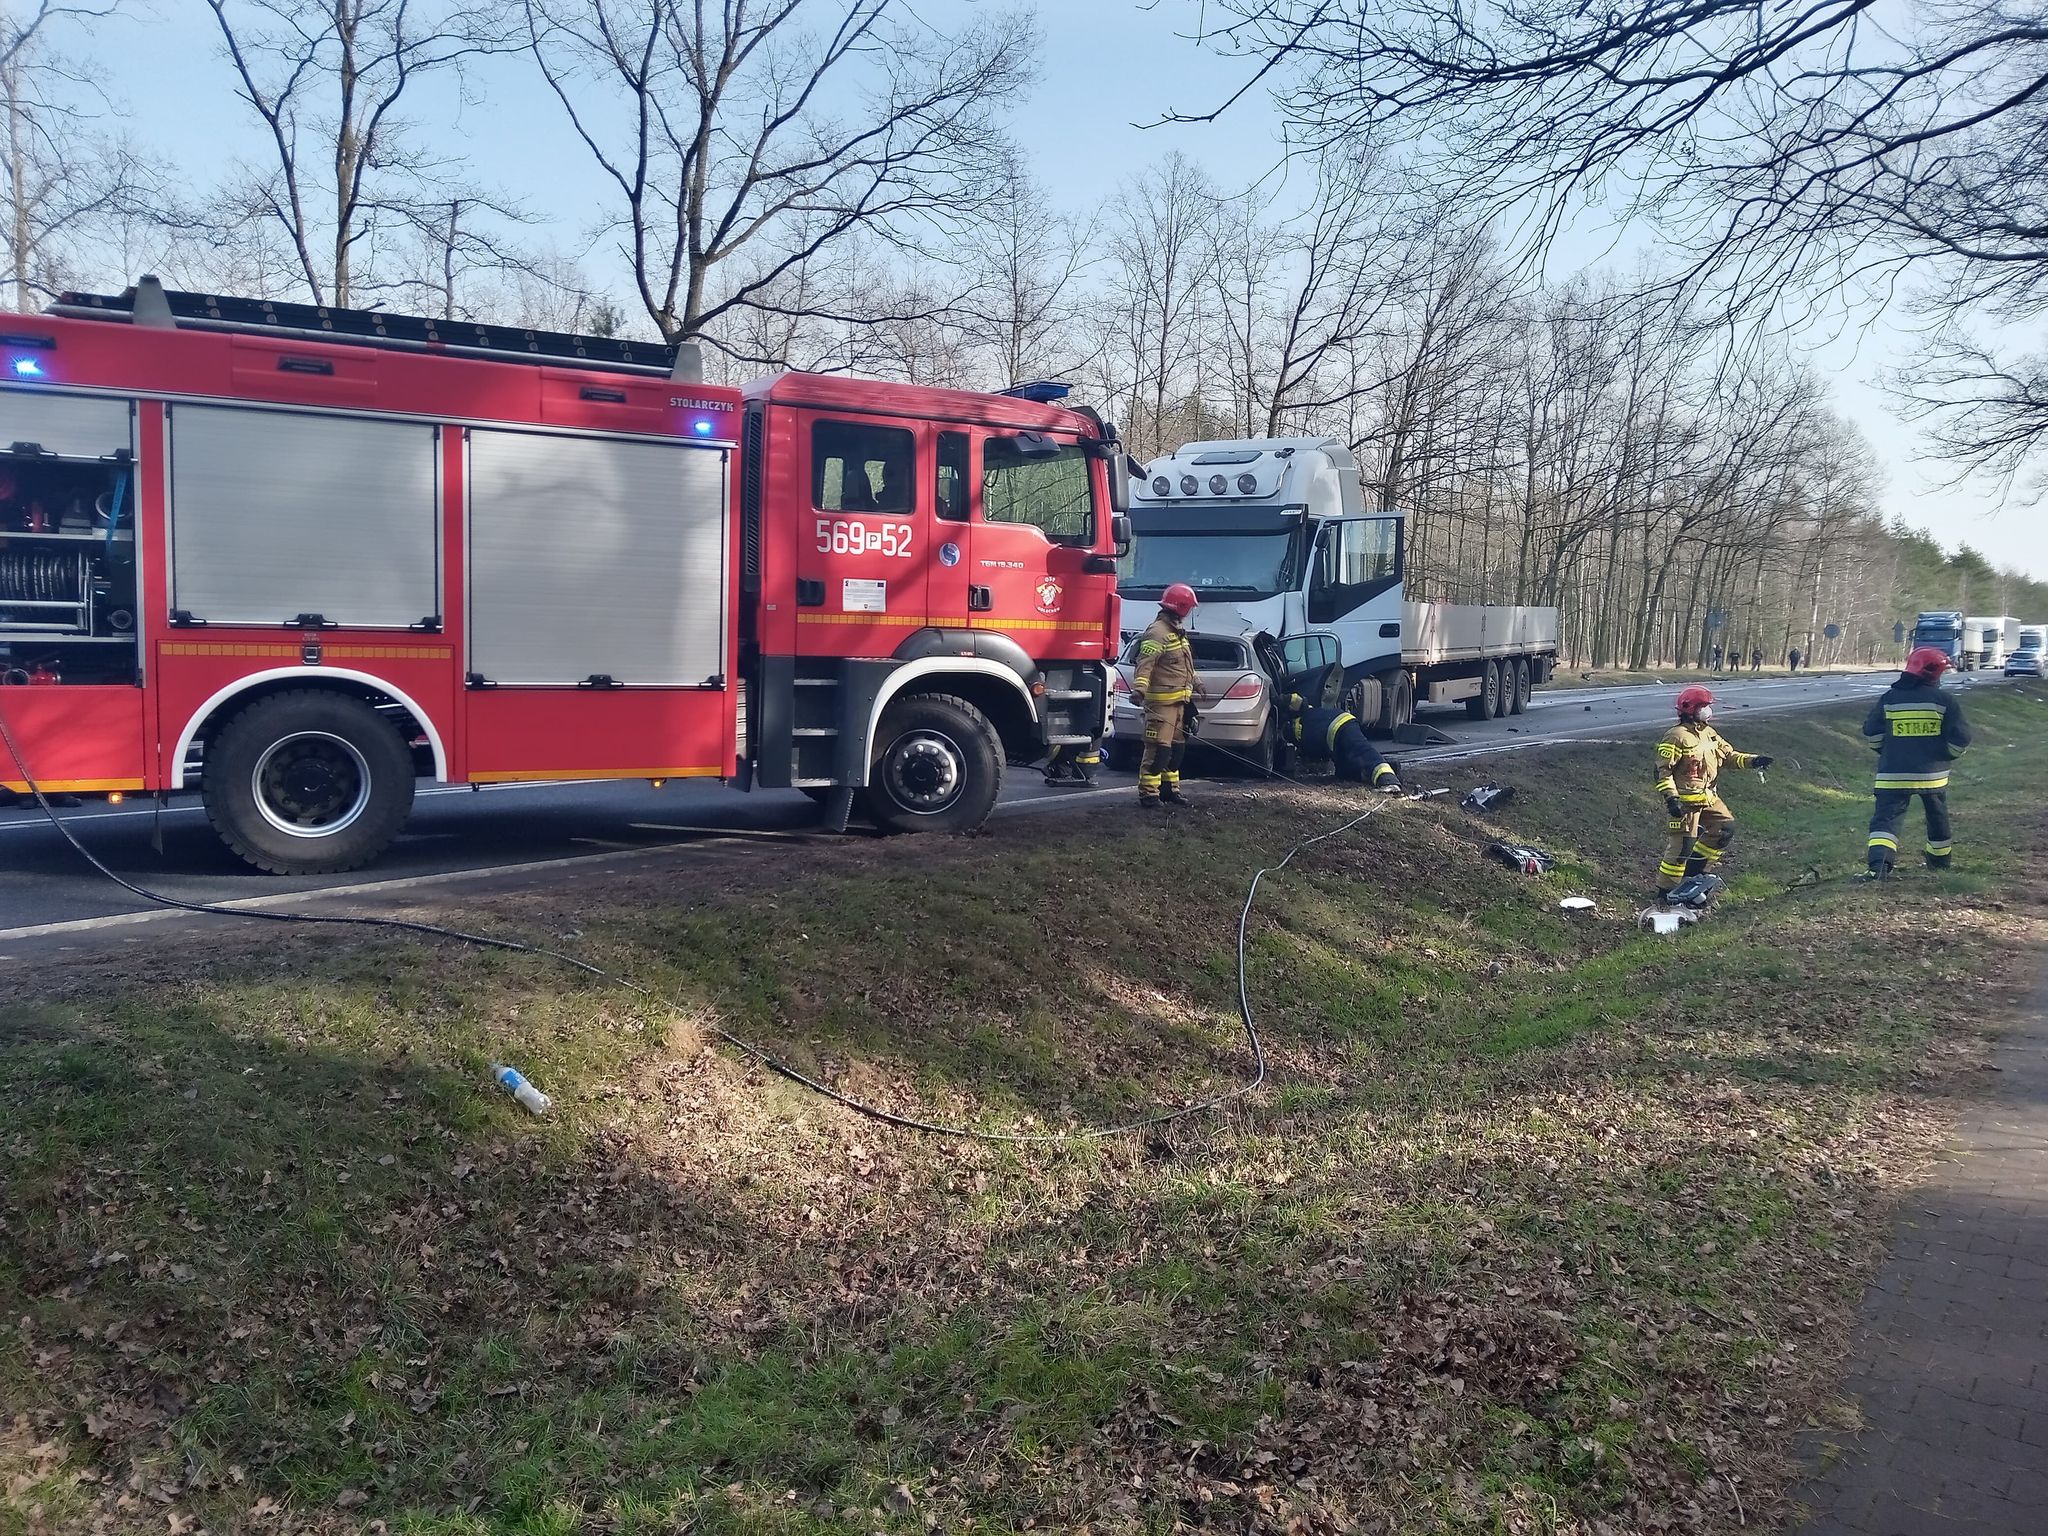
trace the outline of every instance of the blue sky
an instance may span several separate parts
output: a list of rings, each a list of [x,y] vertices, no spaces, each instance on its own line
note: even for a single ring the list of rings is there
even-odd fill
[[[1200,111],[1218,103],[1240,83],[1242,68],[1183,36],[1201,15],[1201,0],[1042,0],[1037,8],[1045,46],[1040,85],[1012,128],[1038,178],[1063,204],[1090,208],[1132,173],[1176,147],[1204,165],[1220,186],[1241,186],[1268,172],[1280,155],[1280,123],[1262,98],[1247,97],[1218,125],[1143,127],[1171,110]],[[133,135],[204,183],[217,178],[237,155],[263,149],[248,111],[233,95],[231,71],[217,55],[215,28],[201,0],[158,0],[154,13],[102,25],[76,51],[97,61]],[[1814,339],[1817,361],[1833,379],[1840,408],[1861,426],[1888,469],[1886,508],[1950,544],[1966,539],[1996,560],[2048,579],[2048,515],[2039,508],[1998,508],[1986,493],[1939,489],[1940,469],[1924,470],[1915,461],[1915,438],[1873,381],[1901,354],[1902,340],[1882,322]],[[505,58],[477,72],[468,104],[448,90],[422,96],[410,115],[467,156],[483,180],[554,216],[553,234],[563,248],[576,248],[596,206],[590,164],[561,122],[559,109],[524,60]],[[916,0],[915,9],[932,26],[944,29],[973,14],[987,0]]]

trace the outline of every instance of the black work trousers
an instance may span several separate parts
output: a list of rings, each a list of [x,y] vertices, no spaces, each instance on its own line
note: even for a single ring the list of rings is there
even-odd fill
[[[1953,849],[1950,820],[1945,789],[1917,790],[1875,789],[1867,852],[1868,866],[1871,870],[1888,869],[1897,859],[1899,834],[1916,793],[1922,801],[1926,825],[1925,856],[1929,867],[1946,868],[1950,864]]]

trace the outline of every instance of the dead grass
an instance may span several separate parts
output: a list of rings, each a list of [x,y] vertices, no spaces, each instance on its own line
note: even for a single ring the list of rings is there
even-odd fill
[[[1019,1147],[906,1136],[854,1117],[704,1041],[712,1019],[889,1108],[1003,1129],[1077,1125],[1189,1100],[1243,1072],[1230,943],[1248,869],[1358,803],[1339,791],[1204,786],[1205,808],[1162,827],[1107,813],[959,842],[836,842],[784,862],[710,865],[687,889],[649,872],[559,899],[501,896],[464,921],[585,949],[662,988],[665,1008],[524,958],[355,935],[241,933],[223,953],[153,954],[147,976],[51,976],[0,1015],[0,1531],[630,1531],[1023,1530],[1735,1531],[1778,1516],[1793,1430],[1827,1408],[1849,1316],[1896,1202],[1974,1080],[1982,1027],[2020,999],[2044,933],[2036,777],[2043,705],[2020,694],[1971,698],[1983,741],[1955,792],[1966,870],[1852,889],[1868,758],[1846,714],[1761,723],[1742,739],[1786,766],[1729,788],[1745,828],[1732,892],[1716,919],[1674,941],[1637,936],[1631,919],[1657,833],[1640,750],[1597,747],[1517,759],[1518,798],[1498,827],[1437,803],[1398,806],[1268,882],[1250,974],[1274,1069],[1267,1089],[1231,1111],[1108,1142]],[[534,1122],[482,1083],[491,1058],[511,1059],[558,1098],[558,1116]],[[1559,871],[1532,881],[1478,857],[1503,829],[1563,854]],[[1596,895],[1600,914],[1568,924],[1554,906],[1570,890]]]

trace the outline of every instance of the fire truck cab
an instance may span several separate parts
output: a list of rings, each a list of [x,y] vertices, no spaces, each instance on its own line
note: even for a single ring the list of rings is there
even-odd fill
[[[699,383],[695,349],[168,292],[148,277],[121,296],[72,295],[0,333],[0,714],[16,750],[0,754],[0,787],[77,794],[198,790],[221,838],[251,865],[282,874],[342,871],[372,860],[404,825],[419,776],[446,783],[700,777],[809,791],[840,829],[860,809],[886,829],[971,829],[994,805],[1004,764],[1101,734],[1115,639],[1115,557],[1128,538],[1116,436],[1090,413],[1058,407],[1052,386],[997,396],[789,373],[739,391]]]

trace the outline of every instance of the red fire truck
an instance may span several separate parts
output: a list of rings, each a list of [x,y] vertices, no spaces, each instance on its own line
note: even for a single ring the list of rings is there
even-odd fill
[[[369,861],[399,832],[420,776],[447,783],[704,777],[809,791],[840,829],[858,806],[886,829],[970,829],[993,807],[1004,764],[1100,734],[1115,642],[1115,556],[1128,531],[1116,434],[1090,412],[1058,407],[1053,385],[994,396],[790,372],[738,391],[702,385],[696,349],[169,292],[149,277],[121,296],[67,295],[46,314],[0,320],[0,713],[44,790],[77,794],[198,790],[219,835],[250,864],[279,873],[337,872]],[[0,786],[24,790],[21,768],[0,752]]]

